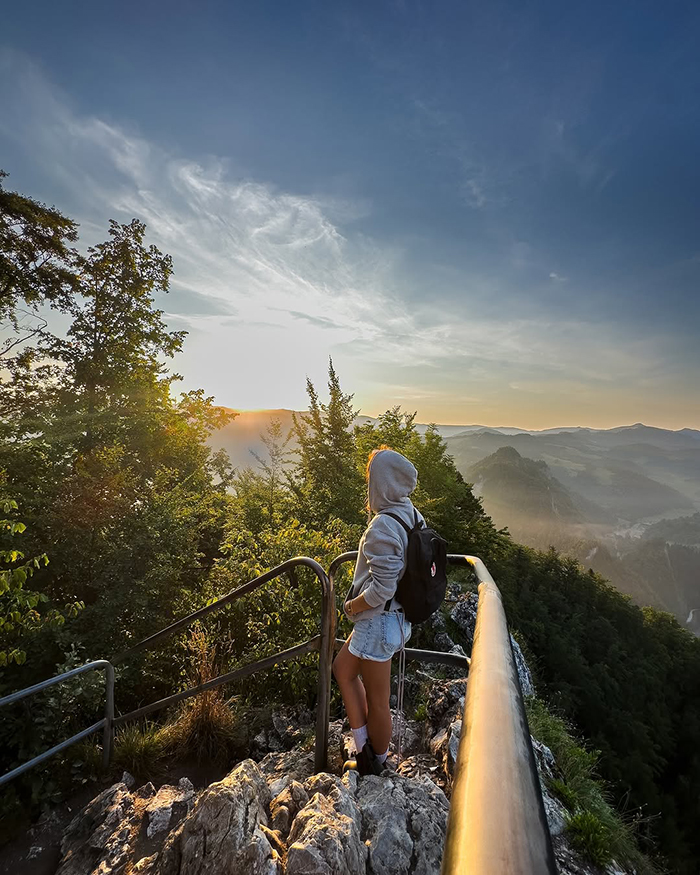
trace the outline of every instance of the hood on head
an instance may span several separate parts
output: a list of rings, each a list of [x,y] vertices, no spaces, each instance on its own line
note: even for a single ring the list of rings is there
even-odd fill
[[[369,505],[372,512],[377,513],[389,506],[399,504],[406,501],[411,492],[415,489],[417,482],[417,470],[411,462],[398,452],[391,450],[381,450],[373,457],[369,467],[368,488]]]

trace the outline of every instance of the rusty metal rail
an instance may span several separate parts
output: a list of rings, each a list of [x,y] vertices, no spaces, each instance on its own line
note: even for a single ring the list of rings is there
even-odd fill
[[[87,671],[106,668],[107,678],[105,716],[95,724],[0,777],[0,786],[98,730],[103,729],[103,765],[107,767],[111,757],[115,727],[194,696],[310,652],[319,652],[318,694],[317,699],[315,763],[316,772],[326,768],[330,712],[331,673],[336,623],[335,597],[332,582],[320,564],[307,556],[291,559],[143,640],[109,661],[97,660],[0,699],[0,707],[11,704]],[[114,671],[113,664],[152,647],[162,640],[216,610],[240,598],[259,587],[298,567],[308,567],[313,571],[321,585],[322,597],[320,634],[294,647],[271,655],[192,688],[177,693],[115,718],[114,713]]]
[[[0,708],[14,703],[84,673],[96,670],[105,670],[105,715],[101,720],[14,769],[0,776],[0,786],[8,782],[77,742],[102,729],[103,733],[103,764],[106,769],[111,757],[113,737],[112,727],[114,716],[114,668],[108,660],[96,660],[11,694],[0,699]]]
[[[332,581],[319,563],[308,557],[296,557],[287,561],[237,588],[228,594],[181,619],[143,640],[115,658],[115,663],[143,650],[150,649],[160,641],[216,610],[239,599],[252,591],[298,567],[308,567],[313,571],[321,586],[322,595],[321,624],[321,634],[287,650],[276,653],[192,688],[180,692],[120,716],[113,721],[114,725],[125,723],[230,682],[239,680],[258,671],[267,669],[277,664],[314,651],[319,652],[319,666],[317,692],[315,762],[316,772],[326,768],[330,713],[331,672],[336,621],[335,598]]]
[[[465,560],[473,567],[479,582],[479,602],[460,743],[452,786],[452,794],[441,873],[448,875],[556,875],[557,870],[519,681],[500,593],[490,574],[480,559],[466,555]]]

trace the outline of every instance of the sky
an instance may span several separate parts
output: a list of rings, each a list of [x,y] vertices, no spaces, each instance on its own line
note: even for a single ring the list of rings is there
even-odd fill
[[[0,166],[11,174],[5,186],[54,205],[79,223],[82,246],[106,239],[109,219],[146,221],[148,241],[174,256],[171,292],[158,300],[171,328],[190,332],[173,366],[187,389],[201,387],[229,408],[305,408],[305,377],[322,387],[329,357],[362,413],[373,415],[398,404],[425,421],[546,428],[561,425],[610,427],[639,421],[668,428],[700,427],[700,5],[695,2],[500,2],[384,0],[340,2],[189,2],[57,3],[38,0],[4,10],[0,35]]]

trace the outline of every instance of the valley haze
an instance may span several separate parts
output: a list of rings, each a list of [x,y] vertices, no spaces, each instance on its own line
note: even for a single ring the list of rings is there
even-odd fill
[[[638,423],[603,429],[575,426],[530,430],[513,426],[435,424],[459,470],[497,525],[508,529],[516,541],[540,549],[555,548],[600,573],[640,605],[650,605],[673,614],[681,625],[700,636],[700,430],[689,428],[670,430]],[[232,411],[237,417],[209,438],[212,448],[226,450],[235,469],[255,468],[268,456],[262,437],[273,419],[279,420],[284,436],[292,429],[294,412],[288,409]],[[356,425],[377,421],[374,417],[357,415]],[[417,423],[417,430],[423,434],[429,426]],[[293,437],[287,448],[294,452]]]

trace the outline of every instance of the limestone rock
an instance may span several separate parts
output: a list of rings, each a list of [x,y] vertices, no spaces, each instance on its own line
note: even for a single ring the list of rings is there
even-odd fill
[[[314,772],[314,752],[297,748],[287,752],[272,752],[266,755],[257,765],[267,781],[271,795],[275,798],[293,779],[302,782]]]
[[[442,764],[429,753],[419,753],[406,758],[397,766],[396,773],[419,782],[429,781],[439,787],[449,799],[450,791],[450,783],[442,768]]]
[[[455,643],[446,631],[440,631],[435,635],[433,649],[444,652],[450,652],[455,645]]]
[[[72,820],[64,834],[61,844],[62,858],[56,875],[90,875],[94,872],[103,875],[121,875],[129,862],[133,838],[138,829],[140,818],[126,784],[119,782],[101,793]]]
[[[296,717],[290,709],[281,709],[280,711],[273,713],[272,718],[273,727],[276,735],[285,750],[289,750],[302,740],[303,731]]]
[[[451,618],[459,628],[465,638],[470,649],[473,644],[473,640],[476,625],[476,621],[478,602],[478,593],[469,593],[457,602],[450,614]]]
[[[328,752],[327,771],[337,774],[341,774],[343,764],[346,758],[346,738],[343,730],[346,723],[344,719],[340,719],[330,722],[329,727]]]
[[[273,730],[263,729],[252,739],[252,753],[257,756],[263,756],[269,752],[280,752],[284,750],[284,746]]]
[[[430,750],[435,759],[442,764],[443,770],[446,775],[451,778],[454,773],[459,745],[462,726],[462,719],[455,719],[448,726],[441,728],[432,739],[430,743]]]
[[[431,736],[440,730],[447,727],[456,719],[462,719],[466,690],[467,678],[462,678],[446,681],[434,681],[428,692],[427,708],[428,718],[430,726],[428,730]]]
[[[449,804],[443,792],[429,780],[417,781],[398,774],[387,776],[366,776],[359,781],[356,796],[362,816],[362,827],[368,847],[368,861],[367,872],[373,875],[434,875],[439,872],[444,844]]]
[[[292,779],[289,784],[273,799],[270,805],[270,822],[272,829],[279,830],[284,837],[288,835],[292,822],[298,811],[308,803],[309,799],[307,791],[302,784]]]
[[[178,788],[167,784],[161,787],[146,808],[148,819],[147,835],[149,839],[153,838],[157,833],[167,831],[170,827],[174,810],[180,809],[177,813],[183,815],[189,811],[195,794],[194,787],[188,778],[184,777],[179,780]]]
[[[557,776],[558,771],[553,753],[546,745],[531,736],[531,740],[538,770],[542,778],[553,778]]]
[[[366,849],[361,836],[362,817],[349,785],[353,779],[345,781],[326,773],[322,773],[309,778],[305,783],[305,790],[312,797],[296,817],[289,834],[286,871],[287,875],[357,875],[365,872]]]
[[[270,793],[264,776],[252,760],[245,760],[221,781],[213,784],[199,796],[191,812],[175,831],[171,832],[160,856],[156,870],[157,875],[234,875],[244,872],[248,875],[275,875],[282,870],[279,856],[261,829],[261,825],[267,826],[266,806],[270,803]]]
[[[128,789],[132,789],[135,784],[135,779],[128,771],[124,771],[122,777],[121,782],[125,784]]]
[[[566,818],[567,810],[563,803],[552,794],[549,791],[540,779],[541,783],[542,796],[545,813],[550,833],[553,838],[562,834],[566,827]]]
[[[519,645],[511,635],[511,643],[522,693],[524,697],[535,695],[535,688],[529,668]]]
[[[153,853],[152,855],[142,858],[134,865],[133,870],[134,875],[154,875],[156,863],[158,855]]]

